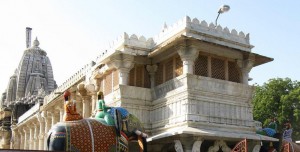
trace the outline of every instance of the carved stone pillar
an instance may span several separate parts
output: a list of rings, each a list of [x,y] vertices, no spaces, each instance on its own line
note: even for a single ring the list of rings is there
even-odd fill
[[[39,134],[37,135],[38,137],[39,142],[37,143],[39,143],[38,146],[38,150],[44,150],[44,143],[45,129],[45,121],[43,117],[39,116],[38,119],[40,128],[39,126]]]
[[[30,125],[29,132],[29,148],[27,149],[33,150],[33,145],[34,135],[34,131],[35,127],[34,129],[34,124],[31,123]]]
[[[157,70],[157,65],[147,65],[147,67],[146,68],[150,76],[151,88],[154,88],[155,86],[155,74]]]
[[[29,130],[27,127],[25,127],[23,128],[24,136],[23,145],[23,149],[28,149],[29,147],[29,142],[28,142],[30,138],[29,137],[29,132],[28,134]]]
[[[178,51],[177,51],[180,56],[182,61],[183,61],[183,74],[188,74],[186,73],[193,74],[194,74],[194,64],[195,60],[198,56],[199,52],[195,47],[188,47],[183,46],[179,47]]]
[[[197,138],[193,144],[192,151],[193,152],[200,152],[201,145],[203,141],[203,139],[199,138]]]
[[[91,96],[91,111],[90,109],[91,114],[89,115],[90,117],[95,110],[97,101],[97,92],[99,88],[100,87],[96,87],[98,86],[94,84],[89,84],[85,85],[85,87],[86,91],[87,89],[87,94]]]
[[[180,140],[174,140],[174,144],[175,143],[174,147],[176,151],[177,152],[183,152],[183,148],[181,143]]]
[[[39,124],[37,121],[35,124],[34,122],[34,132],[33,141],[33,145],[32,149],[37,150],[38,150],[39,142],[39,129],[40,131],[39,127],[40,129]]]
[[[261,146],[262,145],[259,144],[255,145],[252,151],[253,152],[259,152],[261,148]]]
[[[13,145],[14,145],[12,149],[21,149],[21,144],[22,136],[21,138],[22,134],[21,136],[22,133],[18,131],[20,130],[15,130],[15,137]]]
[[[89,118],[91,115],[91,105],[90,107],[91,101],[91,97],[89,96],[82,96],[83,110],[83,118]]]
[[[45,131],[44,139],[44,143],[43,141],[44,145],[44,150],[48,150],[46,148],[47,146],[46,145],[47,135],[49,130],[50,130],[52,122],[51,121],[50,117],[49,116],[45,116],[44,118],[45,122],[45,128],[43,129],[45,129],[44,133]]]
[[[243,60],[239,60],[237,61],[237,65],[238,65],[241,71],[241,82],[244,84],[248,84],[249,78],[249,73],[254,65],[255,61],[255,56],[251,54],[250,54],[248,58],[249,59]]]
[[[130,70],[134,67],[134,57],[132,55],[122,54],[118,54],[113,56],[109,59],[112,60],[106,65],[111,68],[116,68],[119,72],[119,84],[122,85],[128,85],[129,83],[129,74]]]
[[[12,135],[11,136],[13,140],[11,140],[10,147],[10,149],[19,149],[20,141],[20,135],[18,131],[18,130],[15,129],[16,126],[14,125],[12,125]]]
[[[52,112],[51,115],[51,126],[54,126],[59,120],[59,113]],[[48,112],[48,114],[49,114],[49,113]]]
[[[24,136],[25,138],[23,129],[19,129],[18,131],[20,135],[20,144],[19,149],[24,149]]]
[[[55,107],[55,109],[56,113],[53,115],[57,115],[58,116],[56,124],[58,122],[62,122],[63,121],[64,111],[65,113],[63,106],[64,105],[59,105]]]
[[[192,152],[193,144],[193,138],[180,138],[180,139],[184,152]]]

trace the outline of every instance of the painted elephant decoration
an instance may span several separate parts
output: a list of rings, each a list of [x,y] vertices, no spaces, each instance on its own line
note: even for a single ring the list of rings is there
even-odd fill
[[[123,129],[119,130],[115,125],[110,125],[106,124],[104,120],[95,118],[84,119],[73,121],[60,122],[52,127],[48,134],[48,138],[47,142],[48,150],[56,150],[78,152],[76,151],[85,152],[113,152],[117,151],[121,152],[125,152],[129,151],[128,143],[132,140],[138,140],[141,147],[142,147],[143,151],[147,151],[146,137],[142,132],[141,124],[135,116],[130,113],[126,121],[127,121],[126,126],[118,126]]]
[[[64,118],[66,118],[64,122],[60,122],[53,126],[48,133],[47,146],[48,150],[53,151],[61,151],[84,152],[129,152],[129,142],[134,140],[139,142],[138,143],[140,150],[146,152],[147,150],[147,146],[146,139],[147,135],[143,132],[143,128],[141,123],[138,118],[131,114],[125,109],[120,107],[104,107],[105,104],[103,100],[99,100],[98,109],[95,118],[79,119],[78,120],[78,116],[73,117],[78,114],[74,109],[72,104],[64,107],[67,111]],[[74,117],[74,120],[70,119],[70,118]]]

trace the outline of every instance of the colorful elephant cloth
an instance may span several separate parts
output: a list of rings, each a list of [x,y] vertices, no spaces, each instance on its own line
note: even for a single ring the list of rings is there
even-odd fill
[[[119,107],[111,107],[111,109],[109,111],[110,114],[114,119],[115,115],[115,110],[119,110],[117,111],[120,112],[122,120],[123,119],[124,119],[128,118],[129,114],[129,113],[125,108]]]

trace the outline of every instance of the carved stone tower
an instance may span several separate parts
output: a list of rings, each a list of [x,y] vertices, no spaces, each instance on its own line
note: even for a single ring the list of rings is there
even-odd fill
[[[33,29],[26,27],[26,45],[27,49],[25,50],[18,67],[15,72],[10,78],[6,91],[2,97],[1,103],[2,107],[6,107],[13,108],[12,115],[13,119],[15,120],[30,108],[38,102],[41,102],[44,96],[48,94],[52,91],[57,87],[53,77],[53,73],[51,63],[48,57],[46,52],[39,47],[39,42],[37,38],[33,41],[33,46],[30,45],[31,39],[31,30]]]

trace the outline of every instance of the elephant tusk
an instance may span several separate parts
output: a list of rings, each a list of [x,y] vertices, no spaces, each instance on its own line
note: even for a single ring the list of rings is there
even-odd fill
[[[134,131],[136,135],[141,136],[144,138],[147,138],[149,136],[147,134],[140,131],[138,130],[136,130]]]
[[[143,138],[147,138],[149,136],[145,133],[141,133],[143,134],[141,135]]]
[[[136,130],[134,131],[137,136],[138,134],[138,136],[142,134],[142,132],[138,130]]]

